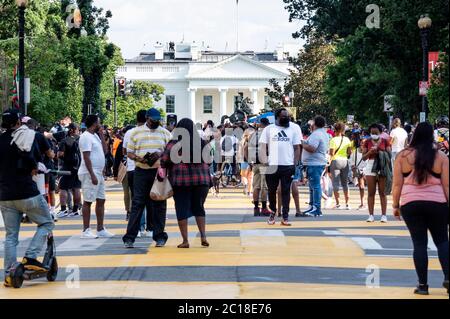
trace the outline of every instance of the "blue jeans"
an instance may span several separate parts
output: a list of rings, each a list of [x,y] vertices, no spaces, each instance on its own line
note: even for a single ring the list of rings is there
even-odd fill
[[[6,235],[4,246],[4,269],[5,275],[17,260],[17,247],[19,243],[19,233],[22,217],[24,212],[32,222],[38,225],[37,230],[25,254],[26,258],[36,259],[41,251],[46,241],[48,235],[54,228],[54,223],[49,211],[48,205],[41,194],[35,197],[22,200],[8,201],[0,201],[0,208],[2,213]]]
[[[317,213],[321,213],[321,199],[322,195],[321,182],[320,184],[322,174],[326,166],[307,166],[307,172],[309,185],[310,195],[310,205],[315,207],[317,209]]]

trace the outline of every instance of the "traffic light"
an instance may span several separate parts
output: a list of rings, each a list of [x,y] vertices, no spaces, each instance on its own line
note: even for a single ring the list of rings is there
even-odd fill
[[[119,96],[124,96],[122,97],[126,96],[126,79],[119,79],[118,82],[118,88]]]
[[[111,111],[112,109],[112,104],[111,100],[107,99],[109,100],[106,100],[106,109],[107,111]]]

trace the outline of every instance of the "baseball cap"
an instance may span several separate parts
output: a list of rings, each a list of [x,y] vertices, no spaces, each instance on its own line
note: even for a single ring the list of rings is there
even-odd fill
[[[147,111],[146,116],[146,117],[151,119],[155,121],[159,121],[161,120],[161,116],[160,111],[155,108],[151,108]]]
[[[22,124],[27,124],[29,120],[33,119],[32,118],[28,116],[26,116],[22,118],[21,121]]]
[[[9,128],[12,126],[14,126],[21,117],[20,111],[15,109],[11,109],[4,112],[3,111],[2,118],[2,127],[5,128]]]

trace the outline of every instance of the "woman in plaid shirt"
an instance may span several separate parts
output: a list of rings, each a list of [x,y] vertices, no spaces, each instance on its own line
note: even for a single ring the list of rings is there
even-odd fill
[[[212,184],[211,177],[209,171],[209,165],[212,161],[210,148],[205,141],[201,139],[191,119],[185,118],[178,123],[176,128],[173,132],[173,139],[167,145],[161,158],[161,167],[166,168],[168,172],[169,179],[173,188],[175,205],[178,222],[183,241],[177,248],[189,248],[188,233],[188,218],[195,216],[196,220],[201,236],[201,243],[203,247],[210,247],[206,238],[205,223],[205,213],[204,204]]]

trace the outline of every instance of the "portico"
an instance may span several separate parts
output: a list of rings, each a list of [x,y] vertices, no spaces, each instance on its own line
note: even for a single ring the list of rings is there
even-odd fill
[[[230,115],[234,112],[235,102],[240,91],[244,94],[244,98],[248,97],[254,102],[253,107],[253,114],[259,114],[264,107],[266,93],[264,88],[267,88],[270,79],[275,78],[282,83],[288,74],[266,66],[256,61],[240,55],[236,56],[197,71],[193,67],[193,71],[185,77],[189,80],[188,88],[189,96],[189,113],[192,120],[202,122],[202,123],[210,119],[217,121],[224,115]]]

